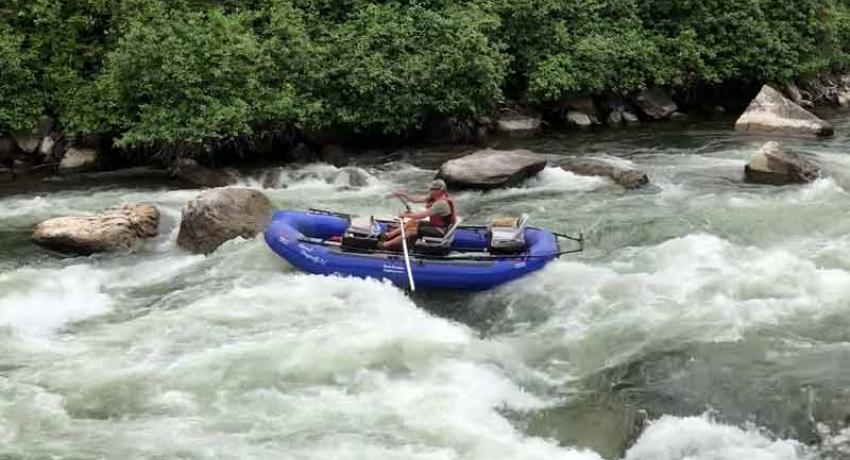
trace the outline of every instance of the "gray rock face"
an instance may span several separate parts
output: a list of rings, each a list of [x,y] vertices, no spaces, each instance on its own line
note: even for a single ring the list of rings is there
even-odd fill
[[[179,246],[194,253],[209,254],[225,242],[236,237],[252,238],[265,229],[272,213],[271,201],[259,191],[245,188],[219,188],[205,191],[185,205],[182,212],[182,219],[177,241]]]
[[[832,136],[834,132],[833,126],[822,120],[788,99],[770,86],[765,85],[760,92],[737,121],[735,126],[737,130],[746,131],[753,131],[823,136]]]
[[[97,152],[93,149],[79,148],[72,147],[66,151],[59,165],[59,169],[64,171],[79,170],[85,170],[94,168],[97,164],[98,160]]]
[[[821,175],[818,166],[809,160],[793,153],[783,151],[779,143],[772,141],[767,143],[756,153],[752,156],[749,162],[745,167],[745,178],[750,182],[777,185],[783,185],[793,183],[807,183],[815,180]]]
[[[190,159],[183,158],[175,160],[171,167],[171,175],[182,182],[197,187],[222,187],[235,184],[238,180],[238,176],[235,172],[228,170],[219,170],[210,168],[200,165],[197,161]]]
[[[635,189],[647,185],[649,181],[647,174],[641,171],[626,169],[609,162],[597,159],[568,159],[560,161],[559,165],[562,169],[569,171],[575,174],[589,176],[603,176],[611,178],[613,181],[627,189]]]
[[[668,91],[661,88],[655,87],[643,90],[633,95],[631,99],[633,104],[643,113],[649,118],[655,120],[661,120],[666,119],[679,109],[677,105]]]
[[[542,127],[542,121],[540,117],[523,115],[514,113],[506,113],[499,118],[496,122],[496,131],[501,134],[512,137],[521,137],[530,136],[539,133]]]
[[[160,215],[156,207],[150,204],[129,204],[108,209],[99,214],[88,216],[77,216],[53,218],[39,224],[34,228],[33,239],[38,245],[65,252],[85,254],[132,249],[140,239],[156,236]]]
[[[538,173],[545,168],[547,161],[545,156],[533,153],[527,150],[519,150],[505,151],[489,149],[484,149],[463,157],[445,162],[440,168],[437,177],[445,180],[450,187],[487,189],[503,187],[514,185]]]

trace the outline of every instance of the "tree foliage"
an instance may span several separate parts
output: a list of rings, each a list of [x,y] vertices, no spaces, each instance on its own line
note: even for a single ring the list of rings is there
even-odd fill
[[[0,132],[30,128],[43,113],[55,117],[70,133],[107,133],[123,145],[207,143],[264,130],[283,128],[322,129],[396,133],[418,128],[432,116],[474,117],[492,111],[505,98],[526,94],[536,102],[554,101],[571,92],[624,93],[651,85],[685,86],[731,80],[782,81],[850,66],[850,2],[842,0],[199,0],[5,0],[0,7]]]

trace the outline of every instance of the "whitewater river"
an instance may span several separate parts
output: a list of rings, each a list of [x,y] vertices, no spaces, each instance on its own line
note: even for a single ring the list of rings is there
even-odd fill
[[[531,277],[487,293],[408,296],[382,282],[301,275],[273,255],[261,239],[230,241],[209,257],[184,254],[175,244],[182,205],[199,191],[177,189],[156,173],[106,174],[51,181],[35,190],[0,197],[0,458],[7,459],[569,459],[850,459],[850,149],[850,123],[838,120],[836,139],[788,141],[788,145],[818,158],[830,175],[807,186],[774,187],[743,184],[743,164],[765,139],[731,131],[729,123],[659,126],[558,136],[503,145],[558,155],[610,156],[648,172],[652,185],[641,191],[625,191],[605,179],[581,177],[551,167],[518,188],[455,195],[466,222],[483,222],[496,215],[530,213],[534,224],[568,232],[587,230],[587,251],[554,262]],[[386,216],[400,206],[386,195],[397,187],[417,188],[431,178],[444,153],[425,149],[365,155],[354,172],[323,165],[259,171],[243,182],[263,189],[278,207],[313,207]],[[131,254],[64,258],[33,246],[28,239],[32,226],[45,218],[141,201],[156,203],[163,215],[159,235]]]

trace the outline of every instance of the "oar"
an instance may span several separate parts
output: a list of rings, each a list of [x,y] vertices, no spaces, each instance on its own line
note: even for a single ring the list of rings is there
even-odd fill
[[[402,242],[403,254],[406,266],[407,273],[409,282],[409,287],[411,292],[415,292],[415,286],[412,273],[409,256],[407,244],[407,240],[405,230],[405,221],[403,218],[399,218],[399,223],[401,230]]]

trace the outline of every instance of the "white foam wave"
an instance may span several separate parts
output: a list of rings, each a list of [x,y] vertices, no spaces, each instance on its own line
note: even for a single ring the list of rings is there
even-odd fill
[[[38,336],[42,336],[53,332],[65,324],[108,312],[112,306],[111,297],[102,291],[104,281],[107,277],[105,273],[88,265],[75,265],[57,269],[40,269],[24,268],[0,275],[0,292],[4,292],[0,299],[0,325],[8,327],[17,332]]]
[[[92,350],[79,361],[71,359],[40,370],[38,376],[65,394],[67,412],[77,417],[150,420],[129,426],[113,425],[128,455],[167,455],[202,444],[213,457],[237,451],[245,458],[261,458],[280,448],[297,458],[352,458],[375,452],[386,458],[547,459],[600,460],[597,454],[561,447],[549,441],[524,435],[501,414],[503,408],[520,411],[544,408],[547,403],[519,386],[486,354],[489,346],[466,327],[428,314],[413,304],[399,290],[376,281],[256,272],[244,274],[247,285],[237,279],[232,289],[204,295],[180,309],[153,310],[146,316],[98,330],[96,334],[82,340]],[[162,432],[163,426],[170,427],[169,443],[149,442]],[[204,420],[200,426],[189,420]]]
[[[527,187],[553,189],[568,191],[591,191],[605,186],[611,183],[608,179],[596,176],[583,176],[575,174],[558,167],[547,167],[537,175],[527,180],[525,184]]]
[[[796,323],[801,316],[810,321],[822,316],[847,311],[850,304],[850,271],[821,268],[811,261],[781,249],[766,249],[739,246],[712,235],[695,234],[670,240],[654,247],[628,249],[617,256],[617,261],[604,266],[571,261],[556,261],[541,272],[499,291],[510,304],[517,304],[515,311],[528,304],[548,305],[548,321],[534,332],[520,339],[527,359],[552,354],[571,356],[570,366],[577,366],[588,372],[627,361],[647,348],[657,347],[669,342],[716,341],[735,341],[748,331],[761,327]]]
[[[267,188],[276,189],[280,188],[301,189],[358,188],[375,186],[380,182],[373,174],[365,169],[353,166],[339,167],[324,163],[312,163],[296,169],[290,168],[274,168],[265,170],[255,177],[242,177],[238,185],[259,188]]]
[[[625,455],[624,460],[764,460],[795,460],[809,458],[801,444],[792,440],[776,440],[755,428],[743,429],[714,421],[708,414],[697,417],[684,417],[664,416],[651,423]]]

